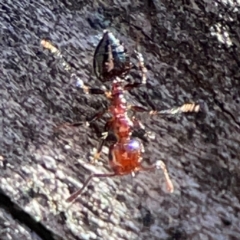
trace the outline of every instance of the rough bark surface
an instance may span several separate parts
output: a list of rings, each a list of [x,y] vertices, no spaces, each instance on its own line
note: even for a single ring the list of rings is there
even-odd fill
[[[47,239],[107,239],[176,239],[210,239],[227,240],[240,239],[240,164],[240,137],[239,133],[240,121],[240,71],[240,26],[239,1],[160,1],[156,0],[142,1],[82,1],[68,0],[58,1],[28,0],[18,1],[2,0],[0,4],[0,64],[1,68],[0,81],[1,85],[0,94],[1,111],[0,122],[0,240]],[[204,112],[200,114],[164,118],[156,117],[151,119],[145,114],[138,114],[139,119],[146,125],[147,129],[156,133],[156,140],[144,144],[146,164],[154,163],[157,159],[164,159],[175,187],[175,193],[169,194],[165,191],[163,177],[161,172],[142,173],[133,178],[129,176],[114,179],[94,180],[79,199],[70,207],[64,200],[81,185],[90,173],[109,171],[107,160],[107,145],[101,159],[97,165],[91,165],[89,161],[92,149],[97,146],[99,134],[96,128],[103,129],[104,119],[97,121],[95,125],[56,130],[55,127],[65,122],[83,121],[107,103],[105,97],[85,95],[72,83],[68,72],[64,71],[56,58],[40,46],[40,41],[47,38],[62,50],[63,54],[82,80],[92,86],[101,86],[100,82],[93,76],[92,61],[94,51],[104,28],[109,28],[124,42],[130,53],[139,45],[149,71],[147,86],[133,91],[127,96],[130,100],[143,105],[147,105],[144,98],[146,93],[159,110],[180,105],[188,101],[202,101],[204,106]],[[136,71],[132,71],[131,76],[137,80],[138,76]]]

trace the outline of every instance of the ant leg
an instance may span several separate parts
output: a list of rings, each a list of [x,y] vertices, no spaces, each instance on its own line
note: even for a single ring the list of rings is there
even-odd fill
[[[133,111],[136,112],[149,112],[149,109],[143,107],[132,105],[128,105],[127,107],[128,109]]]
[[[156,169],[160,169],[161,168],[164,174],[166,182],[167,189],[171,194],[174,190],[174,187],[170,178],[166,167],[163,161],[159,160],[158,160],[155,165]]]
[[[84,124],[82,123],[84,122],[76,122],[74,123],[64,123],[55,127],[54,130],[56,131],[62,128],[67,127],[78,127]]]
[[[194,103],[186,103],[179,107],[174,107],[170,109],[165,110],[157,111],[155,105],[150,101],[149,97],[145,92],[144,97],[147,103],[152,109],[149,113],[151,115],[174,115],[180,113],[187,113],[198,112],[200,111],[202,107],[198,104],[193,102]],[[136,106],[130,106],[132,105],[128,106],[128,109],[132,109],[133,111],[140,112],[148,112],[148,109],[142,107]]]
[[[166,166],[163,161],[159,160],[155,163],[155,164],[149,167],[143,167],[142,165],[141,170],[143,171],[147,171],[157,169],[162,169],[162,171],[163,171],[166,183],[166,185],[168,192],[172,193],[174,191],[174,187],[168,173]]]
[[[179,107],[175,107],[170,109],[158,111],[154,110],[149,112],[150,115],[174,115],[180,113],[188,113],[199,112],[201,108],[200,105],[201,104],[191,103],[186,103]]]
[[[137,56],[137,58],[139,62],[139,68],[141,72],[141,82],[139,83],[136,82],[132,84],[131,83],[124,86],[124,90],[128,91],[134,88],[140,87],[141,85],[145,85],[147,80],[147,69],[144,64],[144,59],[141,53],[136,51],[135,49],[135,52]]]
[[[102,117],[107,111],[107,109],[102,110],[104,111],[100,111],[93,115],[89,120],[90,121],[86,121],[89,123],[93,122]]]
[[[89,126],[89,124],[100,118],[105,114],[107,110],[103,110],[105,111],[101,111],[95,114],[91,117],[89,121],[83,122],[85,121],[80,122],[66,123],[64,123],[56,127],[55,130],[58,130],[64,127],[77,127],[82,126],[85,122],[86,126]]]
[[[71,196],[66,199],[66,202],[71,202],[75,200],[83,191],[90,182],[92,179],[93,178],[100,178],[113,177],[119,175],[116,173],[106,173],[104,174],[94,174],[90,175],[83,185],[81,189],[78,190],[72,194],[71,195]]]
[[[50,51],[52,54],[61,59],[61,64],[64,69],[64,70],[69,71],[71,70],[71,67],[64,58],[62,54],[59,49],[55,47],[51,42],[46,40],[42,40],[41,43],[42,46]]]
[[[198,112],[202,109],[201,108],[200,104],[192,103],[183,104],[183,105],[179,107],[176,107],[166,110],[159,111],[155,110],[149,111],[148,109],[143,107],[130,105],[129,104],[128,109],[133,111],[136,112],[149,112],[149,114],[150,116],[155,115],[163,115],[161,116],[170,115],[174,115],[180,113],[189,113]],[[150,131],[146,131],[145,130],[145,126],[138,120],[134,117],[132,117],[132,120],[135,126],[139,127],[140,129],[144,130],[145,132],[144,137],[146,137],[149,139],[153,139],[155,138],[155,134]],[[155,107],[153,108],[155,109]]]
[[[60,50],[56,47],[49,41],[45,40],[42,40],[41,43],[42,46],[47,49],[54,55],[61,60],[61,64],[65,71],[69,72],[70,73],[72,69],[72,68],[69,63],[65,60]],[[105,95],[109,98],[111,95],[109,91],[105,91],[99,88],[91,88],[85,85],[84,84],[82,80],[74,73],[72,73],[70,77],[75,80],[77,86],[81,88],[87,94],[100,94]]]
[[[72,75],[71,73],[71,77],[76,83],[77,87],[81,88],[84,92],[86,94],[93,94],[104,95],[108,98],[111,98],[111,92],[109,91],[105,91],[99,88],[92,88],[85,85],[82,80],[78,77],[77,76],[74,72]]]
[[[139,66],[141,73],[141,84],[146,84],[147,76],[147,69],[144,64],[144,59],[141,53],[136,51],[135,52],[136,54],[139,62]]]
[[[157,110],[153,110],[148,113],[151,115],[174,115],[180,113],[188,113],[199,112],[201,108],[200,105],[201,104],[193,103],[186,103],[179,107],[174,107],[170,109],[158,111]],[[132,110],[136,112],[148,112],[149,110],[145,108],[138,106],[134,106],[130,105],[129,104],[128,109]]]
[[[138,106],[129,105],[128,108],[128,109],[132,110],[136,112],[149,112],[149,109],[147,108],[142,107]],[[145,102],[141,104],[146,104],[147,101],[147,103],[151,108],[153,111],[156,111],[156,107],[155,106],[150,100],[148,94],[144,93],[144,98],[146,102]]]
[[[135,118],[135,116],[133,116],[132,119],[132,121],[135,127],[142,129],[144,131],[144,135],[142,135],[148,139],[152,139],[151,140],[155,139],[155,135],[154,133],[150,131],[146,131],[145,127],[141,121]]]
[[[108,132],[106,132],[102,133],[103,137],[102,136],[102,140],[101,140],[96,152],[94,154],[93,158],[93,162],[96,162],[100,157],[100,155],[102,151],[102,147],[103,147],[108,134]]]
[[[135,88],[137,88],[141,86],[142,84],[143,83],[134,82],[136,83],[131,83],[127,84],[123,87],[125,91],[129,91]]]
[[[148,138],[146,139],[151,139],[151,140],[155,139],[155,135],[154,133],[150,131],[146,131],[145,127],[141,122],[140,120],[136,119],[135,115],[134,117],[133,115],[132,119],[131,119],[134,125],[135,126],[143,130],[144,132],[143,138],[144,137]],[[138,106],[128,105],[128,109],[133,111],[136,112],[148,112],[150,111],[146,108]]]
[[[93,161],[95,161],[99,159],[100,157],[100,153],[101,155],[102,148],[108,136],[108,132],[110,128],[112,121],[113,120],[111,120],[107,122],[104,127],[104,132],[102,134],[101,141],[97,149],[97,151],[94,155],[94,157]]]

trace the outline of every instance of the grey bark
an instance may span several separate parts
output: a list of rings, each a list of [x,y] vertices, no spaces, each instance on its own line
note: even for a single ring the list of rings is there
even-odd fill
[[[222,239],[226,240],[240,239],[239,171],[240,145],[239,129],[240,125],[240,95],[239,72],[240,62],[239,31],[239,1],[213,1],[173,1],[71,1],[11,1],[3,0],[0,4],[1,8],[0,21],[1,36],[0,41],[0,84],[1,113],[0,164],[0,239],[97,239]],[[144,123],[149,131],[155,132],[157,138],[151,142],[144,142],[146,165],[161,159],[166,163],[176,191],[169,195],[165,190],[162,172],[138,174],[134,179],[130,176],[93,182],[71,207],[64,201],[93,172],[109,172],[107,153],[109,144],[104,149],[104,153],[97,165],[89,164],[92,149],[97,146],[99,136],[97,129],[103,129],[105,118],[88,127],[54,129],[64,122],[84,121],[107,103],[105,97],[85,95],[72,83],[69,74],[60,66],[60,61],[39,45],[42,39],[49,39],[58,47],[81,79],[90,86],[101,86],[100,82],[94,77],[92,69],[92,59],[94,51],[104,28],[109,28],[123,41],[131,54],[135,48],[141,48],[148,71],[148,85],[130,92],[127,97],[138,105],[147,105],[145,97],[146,93],[158,109],[164,109],[180,105],[188,101],[201,101],[204,106],[204,112],[200,114],[163,118],[158,117],[150,118],[145,114],[138,114],[138,118]],[[133,70],[130,76],[137,81],[138,73]],[[43,228],[37,229],[38,223]]]

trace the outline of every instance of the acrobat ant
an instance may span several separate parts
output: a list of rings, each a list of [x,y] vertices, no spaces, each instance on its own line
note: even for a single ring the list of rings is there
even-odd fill
[[[65,200],[68,202],[72,202],[81,194],[92,178],[102,178],[120,176],[143,171],[147,171],[157,169],[162,169],[165,177],[168,192],[173,192],[174,188],[165,165],[163,161],[159,160],[153,165],[146,167],[142,165],[142,155],[144,151],[144,147],[139,139],[132,138],[133,129],[136,127],[144,128],[140,121],[134,117],[129,117],[129,110],[136,112],[149,112],[150,115],[173,115],[179,113],[199,112],[201,106],[195,103],[183,104],[182,106],[160,111],[153,110],[151,111],[142,107],[128,104],[125,98],[125,92],[146,83],[147,75],[147,70],[144,64],[144,60],[141,53],[135,51],[138,61],[141,78],[141,83],[125,83],[124,77],[128,74],[131,68],[131,63],[123,45],[112,33],[108,31],[104,31],[103,36],[96,49],[93,62],[95,74],[103,82],[111,81],[111,91],[105,91],[101,89],[91,88],[85,85],[82,80],[77,77],[75,73],[71,74],[78,82],[78,86],[82,88],[85,93],[98,94],[104,94],[109,100],[109,107],[104,111],[97,113],[91,120],[95,120],[101,117],[107,112],[111,114],[111,119],[105,124],[103,138],[99,145],[97,152],[93,158],[98,159],[107,136],[110,131],[114,133],[116,140],[109,148],[109,162],[112,172],[108,173],[94,174],[90,175],[83,185],[82,188],[73,193],[70,197]],[[69,64],[64,61],[61,52],[49,42],[44,40],[40,43],[54,54],[62,59],[64,68],[68,71],[70,70]]]

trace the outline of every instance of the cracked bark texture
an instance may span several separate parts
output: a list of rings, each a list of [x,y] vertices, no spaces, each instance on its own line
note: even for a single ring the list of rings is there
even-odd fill
[[[240,144],[239,130],[240,124],[240,85],[239,81],[240,53],[239,41],[240,37],[239,1],[146,1],[42,1],[17,1],[3,0],[0,4],[0,25],[1,33],[0,44],[1,82],[0,97],[1,101],[0,156],[0,239],[70,239],[206,239],[231,240],[240,238],[239,172]],[[130,53],[138,46],[143,53],[148,71],[148,86],[132,91],[127,97],[138,105],[146,103],[144,96],[148,95],[158,109],[164,109],[180,105],[188,101],[203,101],[205,108],[202,114],[163,118],[157,117],[151,119],[145,114],[138,114],[139,119],[145,124],[148,130],[156,133],[156,139],[148,143],[144,142],[146,163],[150,164],[159,159],[165,160],[176,190],[172,195],[165,192],[162,172],[140,173],[134,178],[128,176],[112,179],[94,180],[79,199],[70,207],[64,200],[81,185],[90,173],[109,171],[107,160],[107,144],[98,165],[89,164],[91,150],[98,144],[98,129],[103,130],[104,118],[89,127],[63,128],[56,132],[55,127],[64,122],[83,121],[94,113],[107,102],[103,97],[83,95],[72,82],[68,73],[64,71],[55,57],[40,47],[40,41],[45,38],[49,39],[62,50],[63,54],[82,80],[93,87],[102,85],[93,75],[92,66],[93,53],[104,28],[108,28],[124,42]],[[131,71],[131,78],[138,79],[137,71]]]

